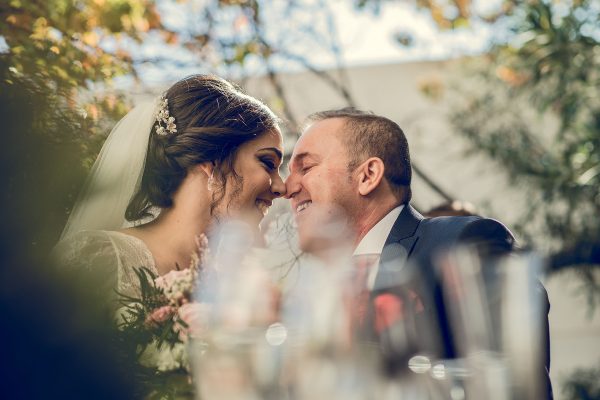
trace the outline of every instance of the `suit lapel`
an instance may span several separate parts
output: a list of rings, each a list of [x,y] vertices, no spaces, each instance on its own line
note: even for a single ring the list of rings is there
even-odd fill
[[[382,289],[395,285],[394,280],[398,278],[397,272],[405,263],[410,256],[418,239],[417,228],[424,217],[408,204],[404,208],[395,222],[386,241],[381,255],[379,267],[375,282],[374,289]]]
[[[396,243],[404,240],[413,237],[420,223],[425,218],[420,214],[408,203],[404,208],[395,222],[385,243],[385,246],[392,243]]]

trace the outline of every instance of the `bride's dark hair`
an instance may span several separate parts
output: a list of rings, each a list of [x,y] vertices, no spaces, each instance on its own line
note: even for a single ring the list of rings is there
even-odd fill
[[[126,210],[126,218],[132,222],[151,215],[150,211],[152,207],[169,208],[173,203],[172,196],[186,176],[188,169],[203,162],[213,162],[215,166],[213,179],[220,184],[215,185],[211,210],[224,198],[227,174],[232,174],[238,183],[241,179],[235,172],[233,165],[238,148],[243,144],[258,137],[263,134],[278,129],[279,120],[270,109],[258,100],[245,94],[232,84],[216,76],[204,75],[193,75],[174,84],[166,93],[170,115],[175,118],[177,133],[159,136],[154,126],[150,137],[145,166],[139,190],[135,193]]]

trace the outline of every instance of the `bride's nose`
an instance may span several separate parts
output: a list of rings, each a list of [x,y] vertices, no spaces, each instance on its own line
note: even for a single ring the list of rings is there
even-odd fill
[[[271,190],[272,194],[276,197],[280,197],[285,196],[286,192],[286,187],[280,175],[278,173],[277,175],[272,181],[271,186]]]

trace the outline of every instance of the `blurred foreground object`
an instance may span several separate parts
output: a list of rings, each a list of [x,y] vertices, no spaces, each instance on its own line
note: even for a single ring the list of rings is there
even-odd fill
[[[57,140],[57,136],[69,138],[81,129],[80,118],[62,107],[54,95],[26,80],[10,80],[7,76],[5,66],[0,58],[0,116],[4,129],[3,144],[0,148],[0,181],[2,185],[0,216],[2,223],[0,234],[0,312],[4,317],[0,333],[1,397],[10,399],[132,399],[135,392],[131,371],[127,363],[116,350],[115,343],[116,337],[108,316],[90,293],[91,287],[80,284],[76,285],[53,268],[47,257],[51,245],[56,241],[65,217],[65,207],[69,190],[78,180],[80,164],[77,159],[77,147],[73,142]]]
[[[446,253],[438,259],[437,270],[441,278],[441,289],[443,296],[443,312],[449,323],[449,333],[456,352],[455,362],[463,365],[468,373],[463,381],[463,389],[468,398],[529,399],[544,399],[553,397],[545,366],[549,366],[547,327],[548,302],[546,293],[538,280],[543,267],[542,260],[534,254],[513,255],[494,261],[480,260],[475,253],[464,247]]]
[[[328,257],[304,258],[298,281],[287,298],[281,299],[276,286],[267,276],[258,258],[249,263],[243,261],[250,252],[251,238],[243,229],[228,229],[221,239],[215,259],[218,280],[197,293],[198,300],[213,304],[204,339],[192,341],[192,362],[198,399],[370,399],[492,399],[499,400],[548,398],[545,370],[547,299],[537,278],[542,265],[540,259],[532,255],[512,255],[498,259],[483,258],[471,247],[447,249],[431,260],[432,277],[414,263],[387,257],[384,261],[399,271],[384,290],[372,293],[367,305],[372,311],[366,318],[357,320],[356,314],[365,287],[369,287],[368,274],[362,274],[348,247],[342,246],[317,253]]]
[[[120,353],[111,319],[103,311],[94,297],[89,295],[87,285],[76,285],[50,268],[50,263],[32,263],[24,254],[17,255],[20,261],[14,259],[7,265],[7,253],[3,253],[0,261],[3,265],[0,274],[0,310],[4,320],[0,334],[0,340],[3,344],[0,353],[2,399],[121,399],[125,400],[135,398],[134,370],[130,368],[129,360]]]
[[[286,341],[287,331],[285,326],[278,321],[279,314],[280,294],[278,288],[271,279],[268,272],[261,263],[261,257],[252,246],[255,241],[254,232],[249,225],[240,222],[230,221],[221,225],[211,240],[213,255],[200,274],[201,279],[194,294],[194,302],[206,305],[207,313],[201,335],[190,337],[191,362],[193,369],[193,377],[196,384],[196,398],[205,400],[214,399],[281,399],[279,382],[281,370],[281,344]]]

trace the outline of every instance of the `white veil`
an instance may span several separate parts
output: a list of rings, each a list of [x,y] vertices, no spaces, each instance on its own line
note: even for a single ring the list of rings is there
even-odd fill
[[[61,240],[82,230],[115,230],[131,224],[125,220],[125,211],[133,195],[140,185],[144,168],[149,138],[155,119],[158,104],[156,100],[138,105],[117,123],[106,140],[69,217],[61,236]]]

